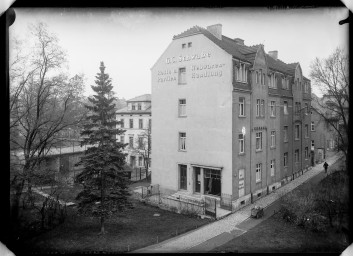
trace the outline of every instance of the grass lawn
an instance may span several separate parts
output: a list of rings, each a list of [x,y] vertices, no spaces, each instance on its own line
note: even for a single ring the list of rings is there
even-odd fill
[[[282,252],[286,253],[289,252],[303,253],[308,252],[326,252],[341,253],[349,245],[344,242],[344,236],[335,233],[334,231],[327,233],[315,233],[305,230],[279,219],[278,216],[274,215],[248,231],[244,234],[213,250],[212,252],[233,252],[246,253],[251,252],[255,253],[264,252],[271,252],[275,253]]]
[[[145,205],[137,201],[134,202],[135,208],[126,211],[125,213],[116,215],[115,218],[107,220],[106,225],[107,234],[103,236],[99,235],[100,227],[99,219],[77,216],[75,208],[69,210],[69,216],[65,222],[52,230],[25,241],[24,246],[26,252],[42,252],[46,253],[51,252],[67,253],[76,252],[95,252],[99,251],[119,253],[128,251],[128,245],[130,251],[150,245],[157,242],[157,235],[160,242],[175,236],[177,229],[179,234],[183,233],[210,222],[208,219],[193,218],[175,213],[166,211],[153,206]],[[159,217],[152,216],[156,213],[160,213]]]

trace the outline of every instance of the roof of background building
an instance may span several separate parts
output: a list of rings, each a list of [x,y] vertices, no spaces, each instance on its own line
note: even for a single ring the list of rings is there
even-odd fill
[[[151,101],[151,94],[143,94],[145,95],[138,96],[134,98],[127,100],[127,102],[132,102],[147,101]]]
[[[128,110],[128,107],[125,107],[116,111],[116,113],[122,114],[126,113],[127,114],[151,114],[151,108],[150,105],[147,109],[143,110]]]
[[[236,41],[226,36],[222,35],[222,41],[217,38],[210,32],[206,29],[198,26],[195,26],[173,37],[173,40],[189,36],[198,34],[202,34],[228,53],[234,57],[243,61],[249,62],[253,64],[256,56],[257,51],[261,44],[256,45],[252,46],[248,46],[236,43]],[[295,75],[295,70],[298,64],[299,63],[293,63],[287,64],[282,61],[278,59],[276,60],[266,53],[267,62],[270,68],[279,72],[291,75]]]

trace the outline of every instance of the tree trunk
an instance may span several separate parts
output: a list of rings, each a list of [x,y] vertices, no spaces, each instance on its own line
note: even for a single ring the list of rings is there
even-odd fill
[[[20,202],[23,190],[24,184],[24,179],[16,184],[15,190],[15,194],[13,200],[11,210],[12,221],[17,222],[19,216],[19,212]]]

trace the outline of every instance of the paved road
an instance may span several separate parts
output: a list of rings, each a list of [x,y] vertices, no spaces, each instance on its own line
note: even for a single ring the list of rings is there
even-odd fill
[[[277,209],[277,204],[272,204],[275,202],[283,195],[291,191],[303,183],[309,180],[323,171],[322,165],[320,164],[312,168],[312,170],[305,173],[291,182],[281,187],[272,193],[256,201],[256,205],[266,208],[265,213],[265,218],[257,220],[251,220],[251,224],[248,223],[251,210],[253,204],[247,206],[221,220],[212,223],[177,237],[165,241],[155,245],[153,245],[134,251],[134,253],[149,253],[182,252],[204,252],[221,245],[220,242],[227,242],[237,236],[241,235],[253,225],[255,225],[259,223],[270,216],[270,212]],[[339,159],[343,154],[337,154],[327,159],[328,164],[331,165]]]

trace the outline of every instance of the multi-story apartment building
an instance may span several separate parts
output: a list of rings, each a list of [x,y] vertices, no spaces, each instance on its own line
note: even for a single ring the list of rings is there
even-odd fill
[[[151,148],[148,149],[148,137],[151,138],[150,134],[151,120],[151,94],[145,94],[126,101],[127,106],[121,109],[117,110],[116,115],[117,120],[121,122],[121,124],[116,125],[120,128],[126,130],[125,134],[117,136],[117,141],[128,144],[124,152],[128,154],[126,160],[128,164],[132,167],[145,167],[144,161],[150,162],[150,159],[147,158],[146,150],[150,150]]]
[[[196,26],[176,36],[152,68],[152,98],[154,103],[152,107],[154,123],[152,128],[153,142],[152,184],[159,184],[163,193],[175,193],[196,198],[209,197],[230,199],[235,207],[239,207],[268,193],[300,174],[310,166],[310,114],[310,81],[303,76],[299,63],[287,64],[279,60],[277,51],[266,53],[263,45],[246,46],[241,38],[232,39],[222,35],[222,24],[210,26],[206,29]]]
[[[310,128],[311,130],[311,147],[312,165],[323,162],[326,157],[328,152],[336,150],[338,138],[337,133],[331,125],[327,123],[325,119],[322,115],[328,112],[324,109],[325,99],[319,97],[314,94],[312,94],[311,122]]]

